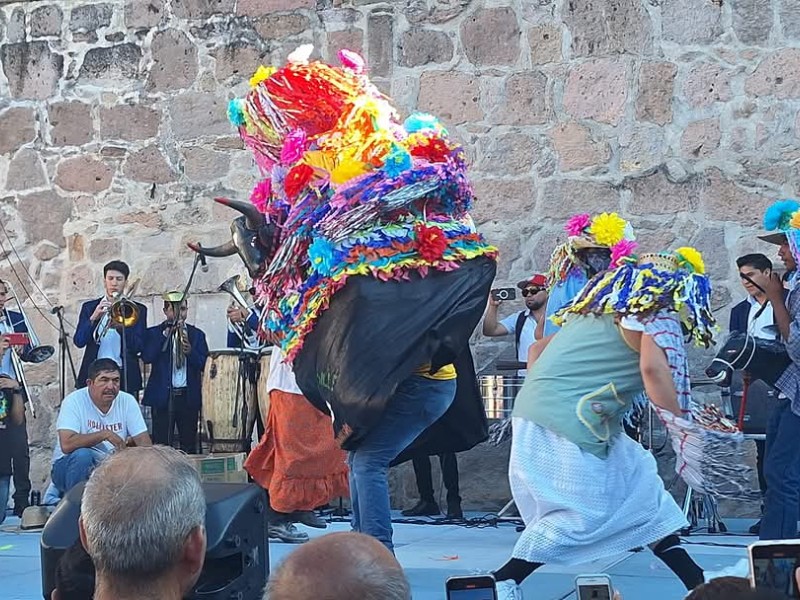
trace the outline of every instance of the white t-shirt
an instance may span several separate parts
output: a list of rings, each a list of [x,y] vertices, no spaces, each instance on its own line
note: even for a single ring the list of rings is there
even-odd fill
[[[535,340],[535,331],[537,323],[530,310],[516,312],[499,322],[507,329],[509,335],[515,336],[516,330],[516,326],[518,315],[522,312],[526,313],[526,317],[522,329],[519,340],[519,347],[517,353],[517,357],[518,361],[527,363],[528,354],[528,350]],[[521,369],[520,374],[524,375],[525,371]]]
[[[284,356],[278,347],[273,347],[270,360],[270,371],[268,375],[266,385],[268,394],[272,389],[294,394],[302,395],[302,391],[298,388],[291,364],[283,362]]]
[[[83,434],[89,434],[104,430],[110,430],[124,440],[145,433],[147,429],[142,413],[137,401],[132,395],[121,391],[114,400],[108,412],[104,414],[94,403],[89,394],[88,388],[82,388],[69,394],[64,400],[60,409],[56,425],[56,430],[67,430]],[[109,442],[105,441],[92,448],[103,454],[111,454],[114,450],[114,446]],[[56,443],[53,456],[53,462],[64,456],[57,434]]]

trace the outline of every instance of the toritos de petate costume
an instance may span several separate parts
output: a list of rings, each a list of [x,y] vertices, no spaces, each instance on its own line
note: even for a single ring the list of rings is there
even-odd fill
[[[244,213],[232,226],[233,241],[217,249],[201,249],[209,255],[240,254],[254,279],[259,300],[264,306],[260,323],[263,332],[276,341],[293,365],[299,387],[310,402],[332,416],[334,434],[344,449],[354,449],[378,419],[397,386],[423,364],[430,363],[433,369],[455,362],[460,389],[449,411],[417,441],[430,440],[422,452],[463,451],[486,439],[486,423],[467,340],[481,317],[495,272],[496,251],[477,234],[468,212],[473,200],[462,149],[450,140],[444,127],[431,115],[415,114],[401,123],[394,108],[366,77],[363,58],[349,51],[339,52],[340,68],[309,60],[311,47],[300,47],[280,69],[262,67],[252,76],[250,93],[229,105],[229,117],[254,155],[263,177],[251,194],[252,206],[220,200]]]

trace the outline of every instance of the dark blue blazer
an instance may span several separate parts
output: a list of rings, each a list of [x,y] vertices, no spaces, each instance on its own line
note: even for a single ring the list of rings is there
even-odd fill
[[[749,313],[751,306],[748,300],[746,299],[735,305],[731,310],[729,326],[729,332],[735,332],[746,333],[748,328]],[[774,317],[772,322],[775,323]],[[784,292],[784,299],[786,295]]]
[[[171,378],[171,344],[167,344],[167,348],[163,352],[165,339],[163,332],[166,326],[166,322],[146,330],[142,357],[145,363],[152,365],[151,371],[144,393],[143,404],[149,406],[157,408],[164,408],[168,407]],[[186,325],[191,351],[187,358],[187,402],[190,407],[199,409],[202,404],[201,392],[202,374],[208,354],[208,346],[204,332],[191,324]]]
[[[227,347],[232,348],[236,348],[241,346],[241,341],[238,335],[228,329],[227,338]],[[258,315],[255,311],[251,309],[250,314],[247,320],[247,323],[251,331],[256,332],[258,328]]]
[[[94,331],[97,324],[90,320],[91,315],[102,300],[98,298],[82,305],[79,318],[74,337],[74,345],[79,348],[85,348],[76,385],[76,389],[85,387],[88,376],[88,367],[97,357],[99,346],[94,339]],[[144,305],[137,302],[136,305],[139,311],[139,317],[137,322],[134,326],[125,329],[125,340],[127,355],[124,362],[127,369],[127,392],[135,394],[142,388],[142,376],[138,356],[142,349],[144,335],[147,328],[147,309]]]
[[[12,328],[15,333],[29,333],[22,314],[18,312],[9,310],[5,310],[7,322]],[[32,347],[29,342],[23,349],[20,358],[24,361],[28,360]]]

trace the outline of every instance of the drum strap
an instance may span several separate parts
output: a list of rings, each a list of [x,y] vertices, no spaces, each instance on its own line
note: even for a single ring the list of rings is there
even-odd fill
[[[515,346],[518,357],[519,354],[519,349],[522,330],[525,324],[527,316],[527,311],[521,311],[518,315],[516,320],[515,329]]]

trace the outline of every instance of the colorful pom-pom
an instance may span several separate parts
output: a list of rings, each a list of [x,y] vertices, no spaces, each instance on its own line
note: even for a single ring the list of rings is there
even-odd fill
[[[407,117],[403,124],[404,129],[410,134],[422,131],[433,131],[437,133],[443,133],[447,136],[447,132],[438,119],[434,116],[427,113],[417,112]]]
[[[314,48],[313,44],[304,44],[295,49],[287,58],[287,62],[294,64],[307,64],[310,58]]]
[[[338,52],[338,57],[342,67],[349,70],[359,75],[365,72],[365,62],[362,56],[354,51],[343,49]]]
[[[773,203],[767,210],[764,217],[764,227],[768,230],[777,230],[775,229],[785,230],[789,228],[792,215],[800,209],[800,203],[792,199],[787,199]]]
[[[405,171],[409,170],[412,166],[412,161],[411,156],[407,150],[398,144],[393,144],[390,152],[386,155],[383,170],[389,178],[393,178],[397,177]]]
[[[582,235],[591,223],[591,216],[587,213],[583,213],[581,214],[576,214],[568,220],[565,226],[565,230],[570,237],[576,237]]]
[[[249,81],[251,88],[254,88],[273,75],[276,71],[275,67],[267,67],[260,65],[253,76],[251,77]]]
[[[627,222],[616,213],[601,213],[592,220],[589,230],[597,243],[607,247],[611,247],[623,239]]]
[[[705,268],[704,261],[700,252],[694,248],[690,247],[679,247],[674,253],[677,258],[680,265],[681,266],[691,272],[701,275],[705,274]]]
[[[236,98],[231,100],[228,105],[227,115],[229,120],[234,126],[239,127],[245,125],[244,102],[240,99]]]

